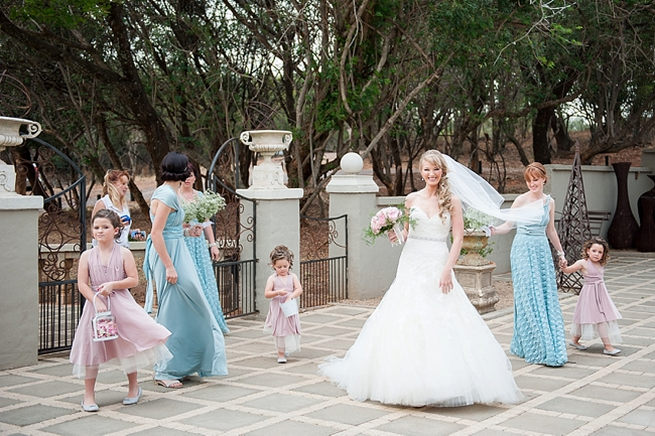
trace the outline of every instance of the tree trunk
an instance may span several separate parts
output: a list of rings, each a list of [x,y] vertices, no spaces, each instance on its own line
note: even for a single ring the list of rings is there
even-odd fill
[[[548,132],[550,125],[550,121],[554,113],[552,106],[547,108],[543,108],[538,110],[532,124],[534,161],[544,164],[551,164],[551,159],[548,138]]]

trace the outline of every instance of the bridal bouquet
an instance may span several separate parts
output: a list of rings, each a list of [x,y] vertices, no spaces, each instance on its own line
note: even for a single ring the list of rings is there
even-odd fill
[[[383,235],[392,230],[395,232],[398,240],[398,244],[404,242],[403,229],[404,223],[408,222],[412,224],[407,213],[405,211],[404,207],[400,206],[398,207],[386,207],[377,212],[371,219],[370,225],[365,231],[364,238],[368,243],[372,244],[378,236]]]
[[[214,216],[217,212],[225,208],[226,204],[225,199],[220,195],[211,191],[205,191],[203,195],[197,197],[195,201],[189,202],[182,205],[185,213],[185,222],[192,223],[204,223]]]

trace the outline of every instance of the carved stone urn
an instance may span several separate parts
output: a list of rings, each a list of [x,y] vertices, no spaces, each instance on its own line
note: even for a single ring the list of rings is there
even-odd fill
[[[461,255],[453,268],[457,279],[471,302],[476,308],[480,314],[490,312],[495,310],[494,305],[500,300],[493,284],[492,274],[496,264],[483,256],[479,253],[488,245],[488,237],[484,231],[473,231],[464,233],[463,239],[462,250],[466,253]]]
[[[41,133],[41,125],[37,122],[25,119],[0,116],[0,151],[2,151],[7,147],[20,145],[28,138],[33,138],[37,136]],[[15,189],[16,174],[13,165],[10,165],[0,160],[0,197],[11,196],[17,195]]]
[[[261,154],[264,160],[253,167],[252,174],[252,182],[249,189],[285,189],[287,188],[284,182],[284,171],[280,161],[275,161],[272,159],[276,152],[287,150],[292,140],[292,135],[290,131],[270,130],[255,130],[241,132],[240,138],[241,142],[249,147],[251,151]]]

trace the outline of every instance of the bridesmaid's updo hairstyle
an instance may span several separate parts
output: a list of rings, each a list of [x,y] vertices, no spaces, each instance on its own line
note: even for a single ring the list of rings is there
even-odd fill
[[[176,152],[170,152],[166,154],[161,163],[161,181],[183,181],[187,179],[190,174],[188,167],[189,161],[186,155]]]
[[[279,245],[274,248],[270,255],[271,266],[273,266],[277,260],[288,260],[290,269],[293,264],[293,254],[290,249],[283,245]]]
[[[419,166],[422,167],[423,163],[428,163],[434,165],[442,170],[442,174],[437,188],[437,192],[439,207],[439,215],[442,220],[444,219],[443,211],[450,211],[451,207],[451,198],[452,196],[448,180],[448,168],[445,160],[440,152],[435,149],[431,149],[422,154],[419,161]]]
[[[524,171],[524,178],[527,183],[531,180],[543,178],[547,182],[546,168],[541,163],[537,162],[533,162],[526,167]]]
[[[123,226],[117,213],[111,210],[107,209],[101,209],[93,216],[91,221],[92,225],[96,219],[101,218],[107,219],[115,229],[116,228],[120,230],[114,234],[114,239],[118,240],[120,237]]]
[[[593,237],[588,240],[583,244],[582,251],[582,255],[585,260],[589,258],[587,251],[591,248],[592,245],[597,244],[603,246],[603,254],[599,262],[604,267],[609,259],[609,246],[607,242],[603,238],[599,237]]]

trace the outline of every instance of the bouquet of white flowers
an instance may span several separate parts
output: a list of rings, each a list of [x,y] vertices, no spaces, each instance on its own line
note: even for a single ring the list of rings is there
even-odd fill
[[[211,191],[206,191],[203,195],[199,195],[193,202],[184,203],[183,207],[185,214],[185,222],[192,223],[204,223],[214,216],[217,212],[225,208],[226,204],[225,199],[220,195]]]

